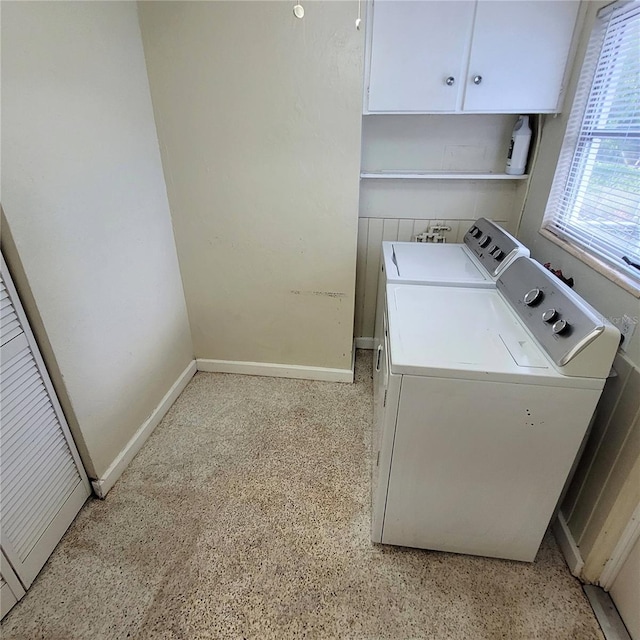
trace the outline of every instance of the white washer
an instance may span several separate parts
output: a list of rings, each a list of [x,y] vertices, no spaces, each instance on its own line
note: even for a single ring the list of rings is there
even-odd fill
[[[389,284],[419,284],[445,286],[495,288],[497,279],[502,271],[518,257],[530,255],[529,250],[495,222],[479,217],[466,233],[462,244],[399,242],[386,241],[382,243],[382,257],[378,285],[374,339],[374,349],[378,349],[378,359],[381,342],[382,318],[384,307],[384,287]]]
[[[553,275],[529,258],[520,257],[501,273],[496,289],[402,285],[387,285],[387,311],[383,322],[385,338],[374,381],[376,392],[372,502],[372,538],[373,542],[527,561],[533,561],[588,427],[619,343],[619,332]]]

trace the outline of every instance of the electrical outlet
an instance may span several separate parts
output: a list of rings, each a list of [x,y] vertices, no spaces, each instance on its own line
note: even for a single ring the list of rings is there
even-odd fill
[[[620,348],[626,352],[628,345],[631,340],[633,334],[637,323],[637,319],[632,318],[628,315],[624,314],[620,321],[619,329],[623,338]]]

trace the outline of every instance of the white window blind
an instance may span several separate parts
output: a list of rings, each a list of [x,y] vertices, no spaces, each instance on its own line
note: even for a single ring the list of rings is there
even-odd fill
[[[640,263],[640,0],[617,2],[605,8],[598,16],[588,47],[542,227],[595,256],[640,284]]]

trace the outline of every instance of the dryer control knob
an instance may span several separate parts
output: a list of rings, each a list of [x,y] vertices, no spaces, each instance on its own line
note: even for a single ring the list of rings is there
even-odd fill
[[[479,243],[480,247],[485,248],[491,243],[491,237],[488,235],[484,235],[484,236],[480,238]]]
[[[525,294],[523,299],[524,303],[528,306],[535,306],[541,302],[544,296],[543,292],[538,288],[533,288]]]
[[[567,333],[571,325],[566,321],[561,319],[557,321],[553,324],[552,329],[553,333],[560,335]]]
[[[542,315],[542,320],[546,323],[550,323],[557,319],[558,317],[558,312],[554,309],[547,309]]]

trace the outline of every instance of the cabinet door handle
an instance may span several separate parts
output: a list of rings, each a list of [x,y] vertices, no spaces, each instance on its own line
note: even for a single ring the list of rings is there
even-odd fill
[[[455,85],[454,84],[455,82],[455,78],[452,76],[450,76],[445,79],[445,84],[449,86]]]
[[[380,372],[380,362],[382,350],[382,345],[378,345],[377,349],[377,353],[376,368],[375,366],[376,372]]]
[[[476,86],[477,85],[481,84],[482,80],[482,76],[480,75],[476,75],[475,77],[474,75],[473,82]]]

